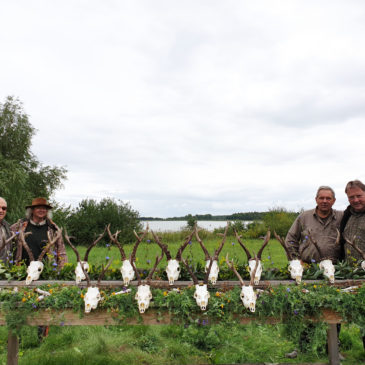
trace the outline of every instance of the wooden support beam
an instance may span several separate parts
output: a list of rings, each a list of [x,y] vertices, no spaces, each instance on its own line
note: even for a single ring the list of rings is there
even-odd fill
[[[328,348],[329,364],[332,365],[340,365],[339,352],[338,342],[337,325],[334,323],[330,323],[327,332]]]
[[[7,365],[18,365],[18,358],[19,342],[18,337],[10,330],[9,329],[8,336],[7,356]]]

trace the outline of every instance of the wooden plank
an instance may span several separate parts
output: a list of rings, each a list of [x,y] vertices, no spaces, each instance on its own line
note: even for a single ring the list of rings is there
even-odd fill
[[[40,280],[33,282],[29,285],[25,285],[25,281],[12,281],[0,280],[0,288],[27,287],[32,288],[50,284],[51,285],[55,284],[69,286],[77,286],[81,288],[86,288],[87,285],[85,281],[76,285],[75,281]],[[156,280],[152,280],[150,286],[154,288],[160,288],[164,289],[173,288],[179,288],[193,286],[193,281],[176,281],[174,285],[169,285],[168,281]],[[281,285],[287,286],[292,285],[296,285],[295,281],[291,280],[272,280],[268,281],[260,281],[259,285],[256,285],[255,288],[264,289]],[[337,287],[361,286],[365,281],[365,279],[355,279],[357,280],[348,279],[346,280],[338,280],[333,284],[327,284]],[[210,288],[229,289],[241,285],[239,281],[218,281],[215,286],[209,285]],[[101,281],[100,287],[105,288],[121,288],[124,286],[123,281],[114,280],[112,281]],[[324,280],[303,280],[302,282],[308,285],[323,284]],[[131,286],[137,286],[139,282],[135,281],[131,281]],[[97,281],[91,281],[91,285],[96,285]],[[244,281],[247,286],[250,281]]]
[[[14,333],[10,330],[9,329],[8,336],[7,355],[7,365],[18,365],[18,357],[19,341],[17,336],[13,334]]]
[[[118,313],[110,311],[99,310],[93,311],[90,314],[74,312],[72,309],[60,310],[41,309],[35,311],[33,315],[29,317],[27,324],[31,326],[52,325],[62,326],[93,325],[113,325],[120,324],[118,317]],[[149,309],[143,314],[130,318],[123,319],[123,324],[127,324],[134,325],[138,324],[153,325],[162,325],[180,322],[178,318],[165,311],[161,312],[153,309]],[[326,309],[318,320],[328,323],[333,324],[342,322],[341,317],[334,311]],[[216,318],[210,318],[202,313],[192,313],[192,318],[207,322],[209,324],[221,321]],[[248,317],[236,315],[234,316],[237,321],[242,324],[246,324],[259,319],[253,314]],[[259,320],[265,323],[273,324],[282,322],[279,318],[271,317]],[[4,314],[0,312],[0,325],[6,325]]]

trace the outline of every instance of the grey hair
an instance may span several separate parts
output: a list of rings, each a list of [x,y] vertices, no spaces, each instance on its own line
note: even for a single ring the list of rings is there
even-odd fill
[[[345,193],[347,193],[347,190],[353,188],[358,188],[362,190],[363,191],[365,191],[365,185],[359,180],[353,180],[348,182],[345,189]]]
[[[318,198],[319,192],[323,190],[326,190],[331,191],[332,194],[334,199],[335,199],[335,193],[333,189],[331,187],[327,186],[320,186],[317,191],[316,198]]]
[[[33,210],[34,209],[30,207],[26,209],[26,219],[28,219],[28,220],[32,218]],[[52,219],[52,212],[49,208],[47,211],[47,217],[48,219]]]
[[[4,198],[0,196],[0,200],[4,200],[7,205],[7,203],[6,199],[4,199]]]

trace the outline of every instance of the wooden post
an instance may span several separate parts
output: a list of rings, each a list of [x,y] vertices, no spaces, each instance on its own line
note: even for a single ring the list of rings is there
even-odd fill
[[[340,365],[339,352],[338,342],[337,325],[336,323],[330,323],[327,332],[328,348],[329,364],[332,365]]]
[[[7,351],[8,349],[7,356],[7,365],[18,365],[18,358],[19,342],[18,337],[10,330],[9,329],[8,336],[8,346]]]

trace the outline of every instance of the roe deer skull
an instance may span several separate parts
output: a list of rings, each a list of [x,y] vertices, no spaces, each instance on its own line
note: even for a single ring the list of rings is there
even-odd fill
[[[27,272],[26,285],[32,284],[30,283],[33,281],[34,281],[38,280],[43,270],[44,266],[44,264],[40,261],[31,261],[28,267],[27,268]]]
[[[303,271],[303,267],[300,260],[298,259],[293,259],[295,260],[290,260],[289,263],[288,269],[290,273],[291,277],[291,278],[295,280],[297,284],[300,284],[301,282]]]
[[[149,307],[150,303],[150,301],[152,298],[152,294],[150,289],[150,285],[146,284],[143,284],[138,286],[137,291],[135,296],[135,300],[137,300],[139,311],[140,313],[144,313]]]
[[[88,272],[89,272],[90,268],[88,262],[86,261],[80,261],[82,262],[78,262],[75,269],[76,283],[77,284],[86,279],[84,272],[84,270]],[[83,266],[83,270],[81,266],[81,264]]]
[[[253,286],[249,285],[250,286],[242,286],[240,297],[242,301],[244,306],[252,312],[255,312],[255,307],[257,296],[255,292],[254,291]]]
[[[100,300],[101,300],[101,296],[98,287],[93,287],[91,286],[87,288],[87,291],[85,295],[84,296],[85,309],[85,313],[90,313],[92,309],[96,309]]]
[[[335,270],[334,266],[331,259],[326,259],[321,261],[320,260],[319,267],[322,271],[323,269],[323,275],[327,278],[329,279],[330,283],[334,283],[335,281],[335,276],[334,278]]]
[[[208,301],[210,297],[210,293],[209,293],[207,288],[207,284],[196,284],[195,286],[195,290],[194,297],[196,300],[197,305],[201,308],[202,311],[206,310],[207,304],[208,306]]]

